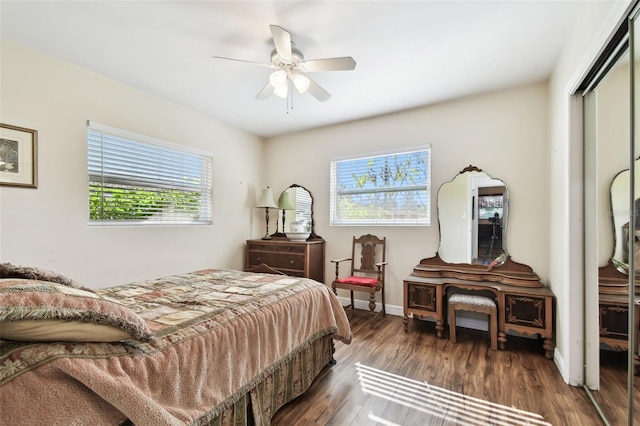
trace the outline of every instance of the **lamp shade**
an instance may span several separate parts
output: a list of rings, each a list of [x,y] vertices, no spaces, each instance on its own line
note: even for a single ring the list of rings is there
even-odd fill
[[[292,210],[295,208],[294,207],[291,202],[290,196],[288,191],[284,191],[280,196],[278,202],[278,208],[282,210]]]
[[[303,93],[307,91],[309,87],[310,83],[310,82],[309,78],[304,75],[299,73],[296,73],[292,75],[292,79],[295,86],[299,93]]]
[[[270,82],[274,89],[274,94],[282,98],[286,98],[288,91],[288,82],[289,78],[286,72],[283,69],[276,71],[270,75]]]
[[[274,199],[273,194],[270,188],[268,187],[262,190],[262,194],[257,206],[259,208],[273,208],[277,209],[278,207],[275,202]]]

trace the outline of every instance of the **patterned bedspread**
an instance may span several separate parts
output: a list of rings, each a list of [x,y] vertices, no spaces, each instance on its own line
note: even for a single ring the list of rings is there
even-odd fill
[[[0,341],[0,424],[118,424],[128,419],[137,425],[205,424],[235,402],[273,370],[325,334],[346,343],[352,341],[349,323],[338,300],[328,287],[312,280],[286,276],[211,269],[98,290],[101,295],[128,307],[143,316],[157,339],[146,343],[133,340],[117,343],[29,343]]]

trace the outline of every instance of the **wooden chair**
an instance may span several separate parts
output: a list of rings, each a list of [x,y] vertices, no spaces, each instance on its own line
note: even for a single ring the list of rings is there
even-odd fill
[[[371,234],[367,234],[359,237],[360,238],[353,237],[352,246],[352,253],[350,258],[331,260],[335,265],[335,280],[330,284],[333,290],[337,295],[337,289],[344,289],[350,291],[351,304],[344,307],[355,309],[354,300],[354,291],[369,293],[369,308],[372,314],[375,312],[376,304],[376,293],[381,292],[381,298],[382,308],[378,315],[385,316],[386,312],[384,287],[386,259],[386,237],[381,239]],[[340,274],[339,269],[340,263],[346,261],[351,261],[351,267],[349,276],[343,278],[339,278]]]

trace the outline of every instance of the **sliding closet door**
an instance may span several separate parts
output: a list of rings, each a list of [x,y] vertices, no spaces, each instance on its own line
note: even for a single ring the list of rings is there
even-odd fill
[[[635,120],[634,103],[635,59],[640,57],[633,53],[633,43],[639,39],[633,35],[634,18],[632,14],[622,37],[611,45],[608,53],[593,81],[583,92],[584,133],[585,271],[585,385],[600,415],[608,425],[640,424],[634,369],[636,343],[634,330],[639,329],[634,313],[634,269],[640,268],[640,244],[636,244],[637,215],[635,199],[640,199],[640,177],[636,172],[637,147],[633,137]],[[621,282],[620,287],[614,288],[605,284],[612,276]],[[632,273],[621,273],[626,264]]]

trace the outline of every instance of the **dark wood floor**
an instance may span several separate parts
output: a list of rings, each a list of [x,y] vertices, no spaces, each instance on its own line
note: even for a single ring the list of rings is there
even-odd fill
[[[519,424],[510,416],[500,424],[501,406],[511,407],[541,416],[541,420],[522,424],[583,425],[604,425],[584,390],[565,384],[553,361],[545,359],[541,343],[531,339],[510,337],[505,351],[490,351],[486,332],[462,328],[458,328],[458,342],[454,345],[446,339],[437,339],[433,323],[424,321],[412,321],[408,333],[403,330],[402,318],[389,315],[379,323],[375,330],[370,330],[368,314],[363,311],[348,311],[354,337],[350,346],[337,342],[335,356],[338,364],[324,369],[307,392],[281,409],[273,418],[273,425],[386,425]],[[456,412],[455,403],[442,400],[433,401],[432,389],[443,389],[462,395],[480,400],[480,414],[469,414],[467,418]],[[377,370],[381,389],[389,383],[393,391],[380,396],[364,392],[359,381],[357,369],[357,364]],[[625,401],[605,403],[607,414],[615,425],[627,425]],[[612,387],[617,380],[626,386],[624,366],[603,372],[603,379]],[[477,409],[466,409],[468,402],[462,402],[462,412],[477,413]],[[498,405],[485,412],[483,400]],[[410,397],[402,397],[405,388]],[[427,384],[433,387],[426,393]]]

